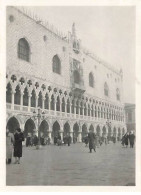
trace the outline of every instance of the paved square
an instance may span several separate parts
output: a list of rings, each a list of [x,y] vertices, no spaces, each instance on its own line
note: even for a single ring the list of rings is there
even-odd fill
[[[111,143],[108,145],[103,145],[97,149],[96,153],[89,153],[89,149],[85,145],[84,143],[79,143],[73,144],[69,147],[65,146],[60,147],[52,145],[43,147],[39,150],[37,150],[33,147],[28,147],[30,148],[23,147],[23,155],[20,165],[16,164],[7,165],[6,169],[7,171],[7,185],[11,186],[16,185],[52,185],[81,186],[116,186],[135,185],[135,149],[127,148],[123,148],[119,142],[115,144]]]

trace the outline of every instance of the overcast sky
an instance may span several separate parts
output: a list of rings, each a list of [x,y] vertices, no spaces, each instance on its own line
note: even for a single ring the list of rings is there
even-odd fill
[[[45,19],[63,32],[68,34],[68,31],[71,31],[73,22],[76,24],[77,37],[81,39],[83,46],[89,49],[102,59],[108,62],[114,66],[118,68],[122,67],[124,76],[123,86],[124,90],[124,102],[129,103],[135,103],[135,7],[121,6],[112,7],[106,6],[90,6],[92,7],[72,6],[67,7],[65,6],[60,6],[58,7],[35,7],[29,8],[42,18]]]

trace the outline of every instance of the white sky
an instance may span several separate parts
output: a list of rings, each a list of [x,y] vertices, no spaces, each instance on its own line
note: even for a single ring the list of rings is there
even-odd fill
[[[131,6],[109,6],[84,6],[86,7],[78,6],[57,6],[52,7],[46,6],[48,7],[30,7],[31,10],[38,15],[43,19],[47,20],[51,24],[52,24],[64,33],[68,33],[68,31],[71,31],[73,22],[76,24],[77,37],[81,39],[83,46],[87,48],[93,52],[98,56],[109,63],[118,68],[122,67],[124,76],[123,86],[124,92],[124,102],[129,103],[135,103],[135,7]]]

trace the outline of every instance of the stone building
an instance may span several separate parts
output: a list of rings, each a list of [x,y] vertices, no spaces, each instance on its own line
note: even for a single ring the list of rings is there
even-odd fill
[[[136,129],[135,114],[135,104],[133,104],[125,103],[125,114],[127,130],[127,131],[131,132],[129,131],[134,131],[134,133]]]
[[[82,47],[81,41],[77,37],[74,23],[72,26],[72,32],[68,32],[68,35],[64,35],[50,25],[28,11],[24,9],[9,6],[7,9],[7,66],[6,73],[7,87],[6,92],[7,122],[7,126],[11,131],[20,126],[26,136],[29,131],[31,134],[36,130],[43,134],[49,136],[52,140],[56,132],[59,132],[62,138],[68,131],[73,139],[74,136],[80,142],[90,129],[100,135],[118,136],[120,137],[125,133],[126,129],[122,87],[123,77],[122,70],[117,70],[99,58]],[[37,115],[38,111],[42,113],[39,121],[33,115]],[[39,106],[42,110],[38,109]]]

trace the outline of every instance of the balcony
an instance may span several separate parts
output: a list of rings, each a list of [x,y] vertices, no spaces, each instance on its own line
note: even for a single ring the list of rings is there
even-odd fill
[[[47,117],[56,117],[62,119],[64,118],[65,119],[67,118],[68,120],[71,119],[83,120],[84,121],[99,122],[105,124],[106,124],[107,119],[105,118],[100,118],[91,116],[81,115],[73,113],[62,112],[53,110],[44,109],[45,115]],[[11,111],[14,113],[20,113],[20,115],[27,116],[25,115],[31,116],[33,115],[33,111],[38,108],[18,105],[14,105],[14,111],[13,112],[12,106],[12,104],[8,103],[6,103],[7,112],[10,111]],[[111,118],[111,122],[116,125],[120,124],[124,124],[124,122],[123,121],[119,121],[113,120]]]
[[[85,89],[84,85],[75,83],[73,83],[72,89],[73,93],[77,96],[82,95],[85,91]]]

